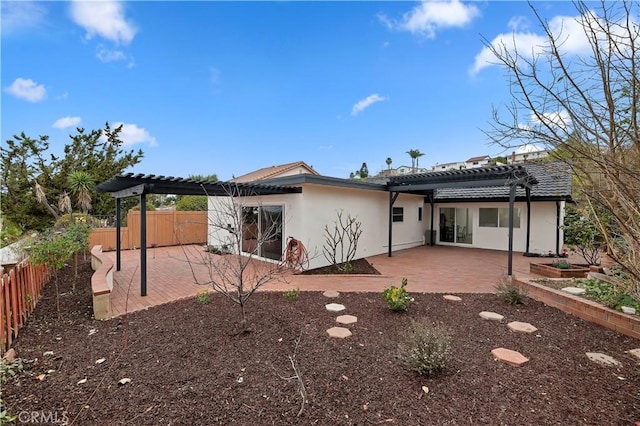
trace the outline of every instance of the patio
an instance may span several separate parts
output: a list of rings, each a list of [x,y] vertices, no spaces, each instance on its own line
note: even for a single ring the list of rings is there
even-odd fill
[[[315,291],[336,290],[342,292],[381,292],[390,285],[400,285],[403,276],[408,279],[407,291],[421,293],[491,293],[501,276],[506,273],[507,252],[443,246],[422,246],[396,252],[390,257],[384,254],[367,258],[382,275],[303,275],[287,274],[282,280],[268,283],[262,287],[261,291],[282,291],[297,288],[301,291]],[[203,247],[199,246],[149,248],[147,253],[148,279],[147,296],[140,297],[140,271],[139,264],[140,254],[138,250],[122,251],[122,270],[114,273],[114,286],[111,296],[111,305],[114,316],[143,309],[181,299],[194,297],[198,292],[210,289],[210,286],[194,284],[193,272],[201,283],[209,280],[206,266],[193,263],[203,252]],[[514,253],[513,262],[514,275],[522,279],[535,276],[529,273],[529,264],[537,258],[522,257],[522,253]],[[108,252],[109,256],[115,260],[115,252]],[[193,273],[188,258],[192,261]]]

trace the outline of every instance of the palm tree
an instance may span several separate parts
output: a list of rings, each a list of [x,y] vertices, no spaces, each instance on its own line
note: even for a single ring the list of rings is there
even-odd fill
[[[391,157],[387,157],[386,161],[387,167],[388,165],[388,169],[389,171],[392,163],[392,159]]]
[[[68,180],[69,188],[73,194],[76,194],[78,201],[77,205],[86,215],[91,208],[91,192],[95,185],[90,175],[83,171],[74,171],[69,175]]]
[[[417,166],[418,168],[419,162],[419,157],[426,155],[423,153],[418,149],[410,149],[410,150],[406,152],[406,153],[410,155],[412,162],[412,171],[415,173]]]

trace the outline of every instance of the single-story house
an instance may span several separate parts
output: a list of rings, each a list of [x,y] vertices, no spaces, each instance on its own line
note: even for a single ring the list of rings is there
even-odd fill
[[[311,255],[310,268],[321,267],[329,263],[322,254],[326,225],[331,229],[340,211],[357,219],[361,224],[362,231],[355,258],[361,258],[426,244],[436,244],[499,250],[510,250],[534,254],[559,253],[563,244],[562,227],[565,203],[571,201],[571,169],[562,162],[499,166],[425,173],[364,181],[301,173],[271,177],[254,183],[277,188],[296,188],[296,191],[257,195],[242,195],[233,198],[243,207],[243,217],[250,218],[251,230],[242,225],[243,249],[268,259],[278,260],[282,257],[287,239],[291,237],[303,243]],[[209,245],[218,246],[226,243],[230,233],[237,232],[234,226],[217,223],[220,205],[229,202],[230,197],[211,196],[209,200]],[[261,247],[255,247],[256,236],[267,226],[278,231]],[[512,232],[510,240],[510,198],[513,203]]]

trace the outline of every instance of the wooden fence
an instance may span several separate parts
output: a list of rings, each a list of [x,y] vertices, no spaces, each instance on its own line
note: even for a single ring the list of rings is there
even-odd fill
[[[146,238],[148,247],[157,246],[172,246],[182,244],[199,244],[207,242],[208,216],[207,211],[147,211],[147,227]],[[127,217],[127,226],[121,228],[121,241],[122,249],[140,248],[140,228],[141,216],[139,211],[129,211]],[[104,251],[114,250],[116,246],[116,228],[94,228],[91,233],[89,239],[89,247],[101,245]]]
[[[45,283],[49,279],[50,272],[46,265],[34,266],[26,258],[7,273],[2,275],[0,296],[0,355],[7,351],[18,334],[19,330],[35,307]]]

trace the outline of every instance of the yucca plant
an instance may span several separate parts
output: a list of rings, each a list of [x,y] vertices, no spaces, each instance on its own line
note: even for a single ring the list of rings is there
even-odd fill
[[[91,208],[91,193],[95,185],[91,176],[87,173],[83,171],[73,171],[68,178],[68,186],[72,193],[76,195],[78,200],[77,205],[85,215]]]

